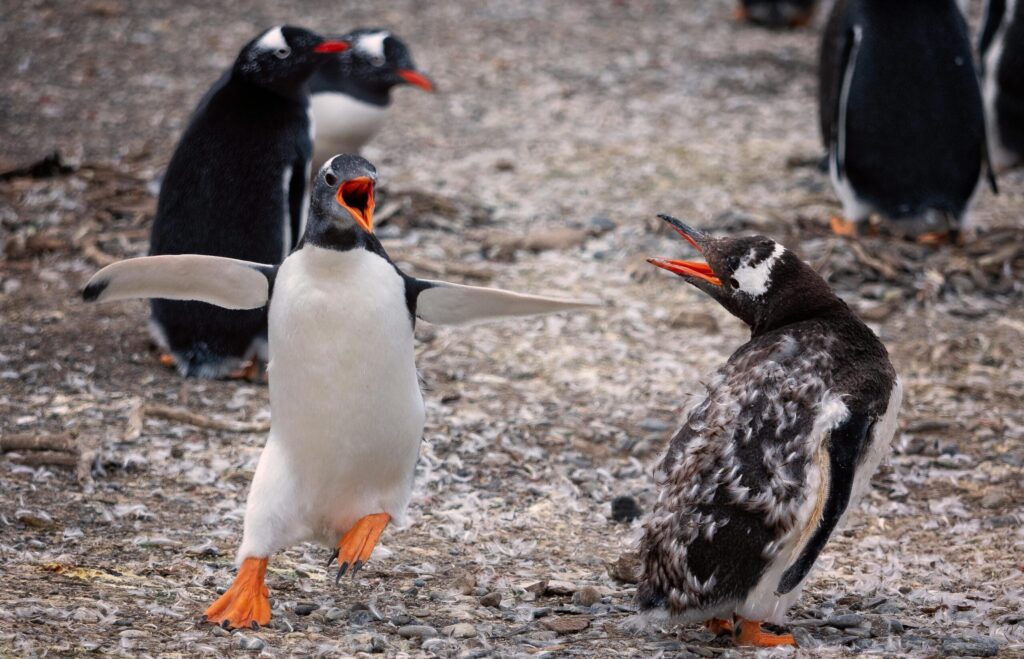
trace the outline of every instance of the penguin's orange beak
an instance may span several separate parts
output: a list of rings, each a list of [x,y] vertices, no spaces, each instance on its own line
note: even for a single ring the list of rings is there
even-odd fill
[[[373,180],[368,177],[359,177],[344,182],[340,185],[336,194],[336,199],[339,204],[348,211],[360,226],[368,233],[373,233],[373,213],[375,205]]]
[[[408,83],[419,88],[429,92],[434,92],[434,83],[426,76],[418,71],[407,69],[399,69],[397,72],[400,77]]]
[[[349,49],[350,45],[349,43],[342,41],[335,41],[329,40],[321,43],[314,48],[314,52],[322,54],[337,53],[343,52]]]
[[[721,286],[722,282],[707,263],[702,262],[657,258],[650,258],[646,261],[651,264],[680,276],[697,278],[705,281],[715,286]],[[672,226],[674,230],[695,248],[700,254],[704,253],[694,235],[698,236],[701,240],[705,240],[704,234],[667,215],[658,215]]]

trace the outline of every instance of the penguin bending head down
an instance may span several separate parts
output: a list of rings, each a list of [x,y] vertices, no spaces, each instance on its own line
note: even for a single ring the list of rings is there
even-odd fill
[[[638,614],[633,623],[703,622],[714,631],[731,631],[737,644],[764,645],[793,644],[792,636],[761,632],[761,621],[783,622],[821,550],[866,489],[881,459],[888,453],[901,400],[901,386],[882,343],[811,268],[783,246],[765,237],[713,238],[670,217],[661,216],[706,258],[706,262],[653,259],[649,262],[678,275],[707,294],[748,325],[753,335],[712,375],[704,398],[690,409],[658,469],[659,499],[647,520],[640,547],[643,572],[637,591]]]
[[[317,71],[310,82],[311,103],[314,119],[314,167],[318,168],[333,154],[342,153],[357,154],[382,127],[390,109],[392,89],[400,85],[410,85],[429,92],[434,91],[434,84],[429,77],[417,69],[409,50],[402,40],[387,30],[363,28],[348,33],[338,38],[352,44],[352,48],[335,56]]]
[[[416,317],[435,324],[463,324],[496,318],[551,313],[593,305],[586,303],[420,279],[405,274],[392,262],[373,232],[375,168],[359,156],[337,156],[324,165],[314,180],[308,226],[297,248],[278,266],[198,255],[144,257],[115,263],[95,274],[82,294],[89,301],[147,297],[199,300],[228,308],[257,308],[269,303],[270,395],[272,426],[254,476],[247,503],[243,539],[237,555],[239,571],[231,588],[205,611],[208,621],[236,628],[268,623],[270,608],[264,577],[270,554],[305,540],[335,547],[339,578],[350,569],[354,575],[370,556],[382,532],[391,521],[402,522],[410,496],[425,416],[415,360],[413,330]]]
[[[308,113],[308,80],[317,67],[348,47],[347,42],[327,39],[299,27],[283,26],[269,29],[242,48],[232,68],[209,90],[196,109],[173,154],[162,183],[151,234],[150,255],[201,254],[277,264],[292,250],[305,222],[306,190],[312,146]],[[185,376],[215,378],[235,374],[244,363],[266,362],[266,309],[228,310],[193,301],[153,300],[150,330],[156,343],[168,353],[163,360]]]

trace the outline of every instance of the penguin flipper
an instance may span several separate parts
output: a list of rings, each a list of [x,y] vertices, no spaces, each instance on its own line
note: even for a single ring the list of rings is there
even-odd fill
[[[545,314],[600,306],[600,302],[568,299],[522,294],[493,288],[479,287],[428,280],[414,280],[416,298],[415,311],[417,317],[433,324],[456,325],[466,325],[495,319]]]
[[[266,305],[270,297],[277,266],[207,255],[159,255],[124,260],[104,267],[92,277],[82,292],[83,299],[88,302],[110,301],[137,298],[155,298],[175,300],[191,300],[205,302],[229,309],[254,309]]]
[[[876,419],[860,413],[853,413],[846,421],[832,431],[826,441],[829,465],[826,500],[814,532],[794,562],[788,566],[781,578],[776,592],[781,595],[790,592],[804,580],[848,507],[852,493],[855,471],[860,457],[870,438]]]

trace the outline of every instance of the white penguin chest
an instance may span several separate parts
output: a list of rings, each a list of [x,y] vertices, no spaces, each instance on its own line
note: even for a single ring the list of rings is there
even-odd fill
[[[318,152],[329,152],[333,155],[340,153],[358,153],[361,149],[382,127],[388,112],[387,106],[380,106],[363,102],[345,94],[325,92],[314,95],[310,101],[314,118],[314,142]]]
[[[424,421],[424,409],[415,365],[413,330],[405,300],[404,281],[385,259],[361,249],[339,252],[305,245],[286,259],[277,274],[269,315],[270,366],[269,371],[273,437],[294,457],[311,465],[322,465],[336,478],[356,474],[383,484],[412,474]]]

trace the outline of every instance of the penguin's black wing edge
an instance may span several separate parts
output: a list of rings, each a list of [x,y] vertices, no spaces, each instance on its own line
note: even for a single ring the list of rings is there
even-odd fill
[[[545,314],[600,306],[600,302],[523,294],[494,288],[480,287],[430,280],[424,280],[408,277],[406,281],[406,297],[411,313],[428,323],[446,325],[467,325],[496,319]]]
[[[265,306],[271,297],[278,266],[205,255],[159,255],[124,260],[106,266],[93,276],[82,291],[82,298],[88,303],[140,298],[202,301],[229,309],[253,309]]]
[[[827,442],[829,465],[829,478],[827,495],[817,527],[798,557],[786,570],[781,577],[777,591],[780,595],[789,593],[804,580],[847,508],[852,491],[856,466],[869,439],[876,420],[866,414],[854,413],[841,425],[831,432]]]

